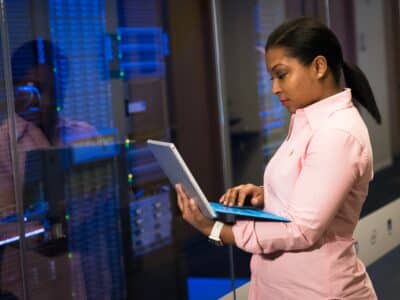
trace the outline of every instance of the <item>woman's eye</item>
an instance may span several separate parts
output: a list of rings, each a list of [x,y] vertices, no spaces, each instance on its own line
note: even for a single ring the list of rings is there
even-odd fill
[[[283,79],[286,75],[288,73],[280,73],[278,74],[277,75],[278,80],[279,79]]]
[[[280,80],[285,79],[283,78],[287,75],[286,71],[285,73],[278,73],[270,77],[270,80],[273,81],[274,79],[278,79]]]

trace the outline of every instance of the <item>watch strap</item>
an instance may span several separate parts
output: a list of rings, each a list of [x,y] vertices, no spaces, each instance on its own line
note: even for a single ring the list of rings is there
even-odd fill
[[[220,237],[222,229],[224,225],[224,223],[219,221],[215,221],[215,222],[212,228],[210,235],[208,236],[210,240],[212,240],[216,242],[218,242],[222,244],[222,241]]]

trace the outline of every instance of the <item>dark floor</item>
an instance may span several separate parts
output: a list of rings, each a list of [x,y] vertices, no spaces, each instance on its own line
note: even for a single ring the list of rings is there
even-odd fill
[[[368,267],[368,271],[377,293],[379,300],[396,300],[400,299],[400,246],[398,246],[380,259]],[[368,197],[363,209],[362,216],[364,216],[386,205],[396,199],[400,198],[400,155],[394,159],[392,166],[376,173],[374,179],[371,183]]]
[[[396,300],[400,299],[400,246],[398,246],[383,257],[368,267],[368,272],[374,285],[379,300]]]

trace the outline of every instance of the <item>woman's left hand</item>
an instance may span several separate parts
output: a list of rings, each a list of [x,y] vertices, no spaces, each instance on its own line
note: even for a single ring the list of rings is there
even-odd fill
[[[194,199],[189,199],[189,198],[181,184],[176,184],[175,189],[176,187],[178,207],[182,213],[183,219],[194,227],[202,233],[207,236],[211,233],[211,231],[214,221],[207,218],[203,215],[196,203]]]

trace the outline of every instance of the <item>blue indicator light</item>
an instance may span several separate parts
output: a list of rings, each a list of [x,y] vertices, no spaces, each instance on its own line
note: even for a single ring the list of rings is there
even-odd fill
[[[168,56],[170,54],[169,43],[169,38],[168,34],[164,32],[163,35],[163,52],[164,56]]]
[[[37,46],[38,60],[38,64],[44,64],[46,63],[45,58],[44,47],[42,38],[39,36],[37,39]]]

